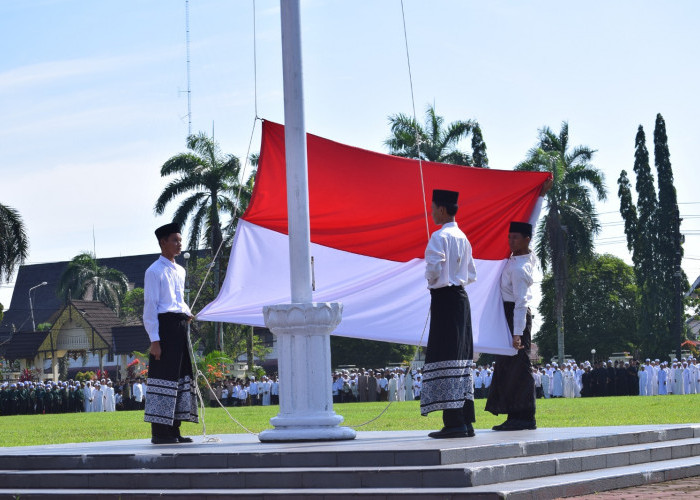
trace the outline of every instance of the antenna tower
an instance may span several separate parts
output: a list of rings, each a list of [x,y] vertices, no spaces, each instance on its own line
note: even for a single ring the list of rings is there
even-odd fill
[[[190,68],[190,40],[189,17],[189,0],[185,0],[186,16],[186,56],[187,78],[187,99],[188,111],[187,115],[188,119],[188,138],[192,133],[191,108],[191,91]]]

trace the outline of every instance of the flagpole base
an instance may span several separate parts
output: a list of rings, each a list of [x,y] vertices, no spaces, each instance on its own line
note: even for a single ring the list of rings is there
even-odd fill
[[[339,426],[345,420],[334,412],[331,389],[332,381],[330,366],[330,334],[341,321],[342,303],[307,303],[278,304],[264,307],[265,325],[277,336],[279,357],[278,361],[279,379],[280,414],[269,421],[275,429],[266,430],[259,434],[260,441],[318,441],[355,439],[356,433],[352,428]]]

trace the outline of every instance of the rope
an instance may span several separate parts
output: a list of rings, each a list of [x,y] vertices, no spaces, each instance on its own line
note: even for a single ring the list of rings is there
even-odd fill
[[[349,427],[353,428],[357,428],[362,427],[379,419],[389,408],[394,401],[390,401],[386,407],[375,417],[361,424],[350,426]],[[430,312],[429,310],[423,329],[420,341],[419,342],[419,348],[422,347],[422,343],[423,339],[428,323],[430,316]]]
[[[245,181],[247,169],[250,162],[250,153],[256,125],[258,120],[262,121],[258,115],[257,68],[257,46],[256,23],[256,2],[253,0],[253,39],[254,59],[253,63],[254,91],[254,106],[255,114],[243,168],[240,174],[240,180],[231,221],[224,230],[224,236],[215,253],[194,299],[190,307],[192,311],[197,302],[212,268],[213,268],[225,241],[239,215],[241,194]],[[189,353],[196,373],[194,382],[196,395],[200,404],[204,443],[212,443],[221,442],[220,438],[206,435],[205,410],[204,399],[198,382],[201,376],[216,401],[224,410],[230,419],[250,434],[257,435],[234,417],[217,397],[205,375],[201,371],[196,363],[191,337],[190,325],[188,324],[187,336]]]
[[[200,377],[204,380],[211,393],[219,404],[224,410],[232,421],[233,421],[247,432],[253,435],[258,435],[246,427],[242,423],[232,416],[226,407],[220,401],[213,390],[206,377],[195,363],[192,363],[196,371],[194,383],[196,388],[195,390],[200,405],[201,415],[201,419],[203,430],[203,443],[212,443],[221,442],[220,438],[213,436],[207,436],[205,418],[205,403],[199,387],[198,381]],[[193,362],[195,358],[190,333],[190,325],[188,322],[188,327],[187,336],[189,352]]]
[[[418,132],[417,119],[413,86],[409,47],[408,42],[403,0],[401,0],[401,8],[403,28],[406,54],[409,78],[412,106],[415,128],[415,138],[418,156],[421,185],[421,191],[425,218],[427,239],[430,240],[430,233],[427,209],[425,194],[425,189],[420,145],[421,141]]]
[[[240,208],[240,196],[245,182],[240,182],[239,185],[234,206],[234,209],[231,220],[224,230],[224,236],[215,253],[199,288],[194,300],[190,306],[192,310],[199,297],[208,277],[221,250],[226,239],[225,237],[233,227],[234,223],[239,217],[238,213]],[[243,169],[240,175],[241,179],[245,179],[245,175],[249,162],[251,148],[256,124],[258,120],[262,121],[257,115],[254,119],[245,160]]]

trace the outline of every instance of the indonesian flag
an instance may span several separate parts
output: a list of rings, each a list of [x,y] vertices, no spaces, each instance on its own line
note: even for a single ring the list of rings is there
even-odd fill
[[[429,215],[433,188],[459,191],[459,209],[456,219],[472,245],[478,280],[466,287],[470,301],[475,353],[514,354],[505,318],[500,291],[500,274],[510,254],[507,239],[510,221],[528,221],[536,204],[541,186],[550,174],[486,169],[428,162],[422,162],[424,193],[421,182],[421,165],[418,161],[369,151],[341,144],[309,134],[307,138],[311,247],[315,281],[314,302],[343,302],[343,317],[334,335],[410,344],[426,344],[430,299],[425,278],[424,252],[429,238],[426,220],[427,208],[431,233],[437,229]],[[201,320],[264,326],[262,306],[291,302],[290,284],[284,130],[282,125],[265,120],[256,182],[249,207],[238,224],[224,284],[218,296],[196,316]]]

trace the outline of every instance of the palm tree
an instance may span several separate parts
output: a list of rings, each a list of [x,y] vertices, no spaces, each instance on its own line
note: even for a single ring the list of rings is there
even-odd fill
[[[413,118],[401,113],[389,117],[392,135],[384,142],[392,155],[436,162],[487,167],[486,145],[483,141],[478,123],[473,120],[452,122],[444,129],[444,118],[437,115],[433,106],[428,106],[426,110],[426,117],[425,126],[419,125]],[[460,141],[472,133],[472,155],[457,148]]]
[[[155,214],[163,215],[167,205],[183,194],[189,195],[180,202],[172,220],[183,226],[190,218],[189,238],[188,249],[198,249],[202,232],[206,230],[208,243],[214,253],[222,243],[223,237],[220,214],[224,213],[240,215],[250,199],[251,191],[245,185],[241,191],[241,196],[237,210],[235,198],[241,185],[239,177],[241,165],[238,158],[230,154],[223,154],[216,142],[201,131],[198,135],[190,135],[187,140],[187,146],[192,152],[177,154],[166,161],[161,168],[161,176],[166,177],[175,174],[180,174],[177,178],[169,182],[160,195],[155,205]]]
[[[91,295],[92,300],[101,301],[118,313],[120,308],[122,299],[128,290],[128,280],[124,274],[118,270],[99,265],[94,256],[90,253],[85,252],[78,255],[71,260],[59,280],[57,294],[65,300],[72,298],[84,299]]]
[[[564,363],[564,333],[563,318],[564,300],[568,286],[568,270],[570,265],[575,265],[578,260],[592,255],[594,246],[593,237],[599,233],[601,228],[591,200],[591,189],[599,201],[606,199],[606,192],[603,173],[590,163],[596,151],[584,146],[577,146],[570,150],[568,123],[563,121],[559,134],[555,134],[548,126],[540,130],[537,145],[529,151],[526,160],[516,166],[516,170],[551,172],[554,178],[554,185],[547,194],[548,212],[537,229],[538,240],[536,251],[544,270],[550,262],[555,284],[555,314],[557,321],[559,361]]]
[[[0,281],[9,282],[17,266],[21,265],[28,256],[28,240],[24,225],[18,211],[6,205],[0,204]]]

